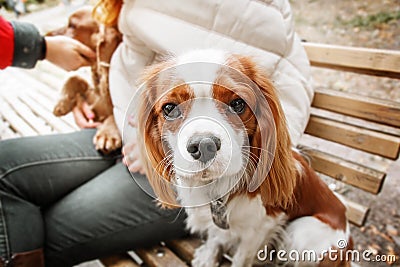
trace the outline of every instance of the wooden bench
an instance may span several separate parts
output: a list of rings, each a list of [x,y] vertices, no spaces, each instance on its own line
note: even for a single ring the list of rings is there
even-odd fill
[[[357,188],[373,196],[380,192],[389,166],[399,157],[400,145],[400,103],[365,96],[360,93],[351,93],[322,87],[316,88],[310,119],[300,146],[310,157],[313,168],[322,175],[348,185],[350,189]],[[8,126],[1,135],[9,137],[72,131],[76,130],[71,117],[58,119],[51,115],[51,111],[57,97],[57,91],[61,86],[58,79],[46,74],[50,67],[43,66],[44,70],[37,70],[26,75],[32,80],[32,87],[22,93],[13,92],[9,95],[2,95],[0,110],[1,118],[0,122]],[[338,70],[344,72],[352,72],[363,75],[372,75],[396,79],[400,79],[400,51],[394,51],[336,46],[311,43],[303,43],[313,67]],[[88,263],[84,266],[130,267],[137,266],[143,263],[147,266],[187,266],[191,261],[194,249],[202,242],[198,239],[189,237],[189,239],[168,241],[150,248],[143,248]],[[353,200],[345,194],[345,198],[349,202],[348,218],[354,225],[362,226],[367,218],[369,207]],[[38,79],[47,84],[41,87],[37,86],[38,74],[43,75]],[[228,260],[221,266],[229,266]],[[328,181],[332,186],[337,183]]]
[[[66,133],[76,131],[79,129],[76,125],[71,114],[60,118],[53,115],[52,110],[59,96],[59,92],[62,87],[63,80],[66,74],[63,70],[47,62],[40,62],[37,68],[30,70],[26,70],[10,68],[4,71],[0,72],[0,78],[1,82],[0,89],[0,139],[14,138],[24,136],[31,136],[56,133]]]

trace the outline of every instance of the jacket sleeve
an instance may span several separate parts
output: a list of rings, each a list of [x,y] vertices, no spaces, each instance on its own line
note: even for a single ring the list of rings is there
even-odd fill
[[[0,17],[0,69],[11,66],[26,68],[33,68],[37,61],[45,58],[46,50],[46,45],[43,35],[42,37],[36,27],[32,24],[24,22],[16,22],[18,21],[9,22]]]
[[[112,56],[109,78],[109,85],[111,98],[113,103],[115,121],[122,135],[124,124],[125,116],[132,98],[138,88],[137,81],[140,75],[146,66],[153,62],[155,53],[139,40],[130,35],[129,41],[129,45],[127,45],[128,40],[124,40],[119,46]]]
[[[1,17],[0,18],[0,69],[4,69],[6,67],[11,65],[12,64],[14,49],[14,32],[11,23],[10,23]]]
[[[14,21],[10,23],[13,25],[14,33],[14,51],[12,65],[13,66],[25,68],[33,68],[38,60],[44,59],[46,54],[46,45],[43,35],[42,37],[36,27],[32,24],[24,22],[18,22]]]

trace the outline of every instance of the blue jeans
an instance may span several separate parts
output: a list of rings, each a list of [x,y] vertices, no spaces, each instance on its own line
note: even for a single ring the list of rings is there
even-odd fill
[[[76,133],[4,140],[0,142],[0,256],[6,259],[16,253],[34,250],[40,248],[44,249],[46,267],[55,267],[70,266],[86,260],[93,259],[128,250],[138,246],[150,245],[159,241],[184,236],[184,212],[179,214],[177,210],[164,210],[157,207],[155,201],[140,189],[120,160],[121,156],[117,153],[106,156],[102,155],[93,148],[92,140],[95,130],[85,130]],[[147,179],[143,175],[138,179]]]

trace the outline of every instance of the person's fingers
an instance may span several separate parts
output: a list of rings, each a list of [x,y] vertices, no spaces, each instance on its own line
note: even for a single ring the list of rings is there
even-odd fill
[[[130,166],[136,163],[134,162],[140,161],[140,153],[138,147],[137,148],[136,144],[128,144],[130,145],[125,145],[122,150],[123,156],[124,154],[123,162],[126,166]],[[137,169],[135,169],[135,171],[140,171]],[[142,165],[140,162],[140,166]],[[137,165],[133,165],[135,166]]]
[[[84,116],[80,108],[78,107],[74,107],[72,111],[75,122],[80,128],[84,128],[85,124],[88,123],[88,122]]]
[[[131,172],[137,172],[141,174],[145,174],[145,173],[142,162],[141,162],[139,149],[137,145],[137,143],[135,139],[134,139],[128,144],[124,145],[123,149],[122,147],[122,152],[124,156],[122,161],[123,161],[124,166],[125,164]]]
[[[79,42],[77,42],[77,51],[84,57],[91,59],[95,59],[96,57],[96,53],[91,49],[85,45]]]
[[[125,147],[124,145],[122,149],[122,153],[125,157],[127,154],[128,153],[129,153],[127,149],[127,148],[126,144]]]
[[[89,126],[85,128],[96,128],[102,124],[101,122],[89,121],[88,122]]]
[[[94,120],[95,118],[95,114],[92,110],[88,103],[87,102],[83,102],[81,105],[81,108],[85,117],[89,120]]]
[[[86,66],[90,66],[92,63],[92,61],[91,61],[86,58],[80,57],[80,61],[77,63],[77,67],[75,67],[71,70],[75,70],[81,67]]]
[[[138,160],[134,162],[128,166],[129,171],[134,172],[139,172],[143,171],[143,168],[141,162]]]
[[[136,128],[137,126],[137,124],[135,116],[132,114],[128,116],[128,124],[131,126]]]
[[[122,149],[122,154],[126,156],[132,152],[135,148],[137,144],[136,141],[137,140],[132,139],[129,143],[124,145]]]
[[[132,151],[129,153],[125,154],[124,159],[126,163],[126,165],[129,165],[136,161],[140,159],[140,157],[138,153],[135,152],[137,151]]]
[[[123,157],[122,161],[125,166],[128,166],[128,161],[127,163],[126,157]]]
[[[95,128],[99,126],[100,124],[101,123],[89,121],[85,116],[81,109],[78,107],[74,107],[73,109],[73,113],[74,119],[77,125],[81,128]]]

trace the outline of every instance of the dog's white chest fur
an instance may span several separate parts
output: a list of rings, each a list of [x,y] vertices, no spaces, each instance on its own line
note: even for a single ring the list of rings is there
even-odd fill
[[[207,234],[207,240],[205,244],[196,251],[195,261],[194,266],[212,266],[209,261],[211,257],[215,259],[218,257],[218,248],[222,247],[225,251],[234,250],[234,256],[233,263],[239,263],[243,266],[251,265],[255,255],[261,246],[267,244],[283,231],[282,225],[286,223],[286,215],[280,214],[274,217],[267,215],[260,196],[250,198],[246,195],[241,195],[233,198],[227,205],[227,216],[229,225],[229,229],[225,230],[220,228],[214,224],[209,206],[186,209],[188,216],[187,225],[192,233],[196,233]],[[209,262],[200,262],[205,258]]]

